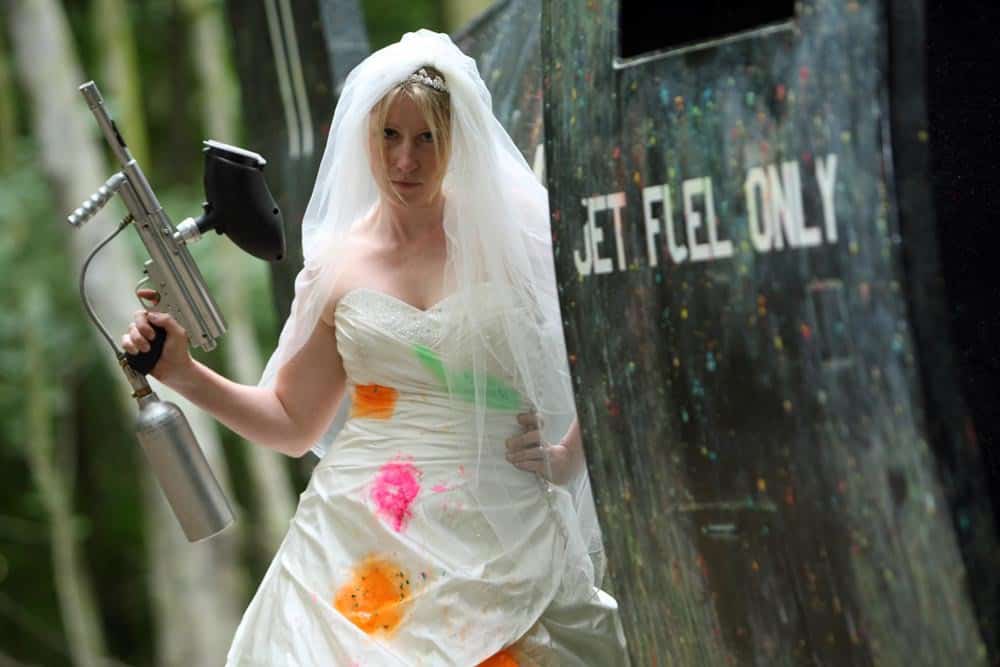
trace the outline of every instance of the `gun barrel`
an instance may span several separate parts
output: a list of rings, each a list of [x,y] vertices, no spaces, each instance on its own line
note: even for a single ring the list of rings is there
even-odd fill
[[[226,331],[226,323],[208,291],[203,277],[185,245],[175,239],[173,226],[138,163],[131,155],[124,140],[107,110],[97,85],[92,80],[78,86],[107,141],[122,165],[123,182],[117,183],[117,190],[135,222],[136,229],[150,256],[146,269],[157,290],[164,296],[163,305],[187,330],[193,344],[207,350],[215,348],[215,340]],[[99,191],[92,202],[88,202],[70,217],[70,223],[81,223],[97,204],[106,201],[105,193]]]
[[[103,105],[103,98],[95,82],[92,80],[78,86],[78,88],[85,98],[88,103],[88,106],[92,109],[99,105]]]
[[[89,107],[97,120],[99,126],[117,158],[123,167],[128,165],[133,159],[122,136],[107,111],[101,94],[95,82],[90,81],[81,85],[79,89],[86,100]]]
[[[142,204],[147,214],[155,214],[160,210],[161,206],[152,188],[148,182],[142,170],[132,156],[114,121],[110,116],[104,104],[103,98],[97,86],[92,80],[78,87],[96,119],[101,130],[123,168],[124,172],[131,183],[139,200]],[[131,211],[138,220],[143,217],[140,211]]]

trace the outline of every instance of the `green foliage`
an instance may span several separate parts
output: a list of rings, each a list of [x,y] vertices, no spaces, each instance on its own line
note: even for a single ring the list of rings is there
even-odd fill
[[[67,240],[72,233],[41,170],[34,139],[22,135],[15,143],[11,164],[0,165],[0,372],[0,653],[32,664],[69,665],[53,581],[47,516],[24,456],[27,440],[25,381],[28,373],[23,352],[29,314],[42,339],[46,399],[58,461],[73,482],[73,505],[84,558],[94,583],[110,653],[130,665],[152,664],[155,632],[149,590],[141,465],[145,465],[131,431],[131,422],[113,397],[125,379],[107,371],[108,346],[99,342],[83,311]],[[169,0],[125,2],[136,41],[151,159],[142,167],[172,220],[199,215],[202,201],[201,100],[188,54],[190,37],[177,2]],[[190,248],[214,295],[234,275],[248,286],[252,321],[265,360],[278,336],[268,265],[249,257],[237,267],[221,265],[215,249],[231,241],[213,234]],[[387,0],[362,1],[373,50],[398,39],[403,32],[422,27],[443,30],[444,17],[439,0],[400,3]],[[100,79],[101,44],[93,30],[93,0],[64,0],[84,78]],[[135,233],[127,230],[112,242],[128,244],[134,253],[134,273],[121,279],[136,282],[145,252]],[[13,90],[13,128],[25,133],[32,126],[24,96]],[[216,351],[194,355],[224,373],[225,336]],[[242,456],[232,458],[236,491],[249,489]],[[228,449],[236,449],[237,437],[223,430]],[[116,340],[124,323],[106,322]],[[111,173],[93,174],[94,189]],[[0,52],[9,59],[9,44],[0,42]],[[300,461],[288,462],[297,472],[303,482]],[[115,115],[115,99],[107,98],[110,111]],[[131,128],[119,128],[128,141]],[[253,563],[258,576],[265,563]],[[116,218],[125,211],[115,203]]]
[[[368,30],[370,44],[373,51],[396,41],[406,32],[424,28],[440,31],[445,30],[445,19],[441,1],[426,1],[400,2],[393,0],[362,0],[361,4],[364,13],[366,26]]]
[[[66,270],[70,264],[64,235],[72,232],[52,206],[52,197],[36,164],[32,142],[20,139],[15,148],[13,164],[0,183],[0,220],[4,220],[0,241],[0,335],[0,458],[4,464],[0,469],[0,526],[16,526],[14,532],[0,530],[0,560],[4,560],[7,579],[0,578],[0,636],[17,639],[4,649],[53,664],[65,662],[64,648],[58,637],[60,618],[52,577],[44,502],[25,462],[26,448],[39,445],[29,439],[26,386],[29,372],[44,374],[43,399],[48,413],[52,414],[56,461],[71,461],[72,441],[64,448],[56,427],[70,416],[72,402],[65,388],[74,384],[87,362],[91,346],[79,342],[92,338],[84,327],[74,277]],[[23,351],[28,336],[42,349],[43,369],[29,368]]]
[[[42,343],[52,368],[67,376],[74,374],[81,362],[76,340],[86,333],[77,314],[80,309],[74,276],[66,274],[69,263],[64,235],[72,231],[52,208],[52,200],[43,177],[33,159],[33,152],[26,141],[17,146],[14,168],[5,177],[0,193],[0,220],[5,220],[4,233],[0,235],[0,282],[6,286],[0,301],[0,374],[9,380],[0,390],[0,411],[6,411],[23,398],[12,381],[25,373],[21,349],[28,325],[23,317],[30,311],[45,328],[46,336]],[[39,286],[48,297],[43,301],[27,301]],[[58,409],[66,408],[54,384],[52,398]]]

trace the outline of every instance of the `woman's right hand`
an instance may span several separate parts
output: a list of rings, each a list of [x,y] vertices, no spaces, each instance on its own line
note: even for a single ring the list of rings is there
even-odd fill
[[[169,386],[193,365],[193,360],[190,354],[187,333],[171,315],[155,311],[137,310],[134,315],[134,319],[120,341],[125,352],[133,355],[150,351],[150,342],[157,335],[151,324],[166,329],[167,335],[161,356],[149,374],[161,382]],[[138,290],[138,296],[155,303],[158,299],[157,291],[150,289]]]

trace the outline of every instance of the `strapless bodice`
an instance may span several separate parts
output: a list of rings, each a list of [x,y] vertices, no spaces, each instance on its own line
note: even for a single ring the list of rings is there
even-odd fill
[[[404,433],[408,442],[419,436],[420,458],[442,458],[451,463],[504,459],[506,439],[523,432],[515,416],[530,409],[513,377],[504,370],[513,366],[512,360],[504,357],[502,308],[511,308],[491,285],[484,283],[453,294],[424,311],[384,292],[366,288],[351,289],[340,300],[333,315],[337,342],[347,378],[347,395],[352,402],[349,417],[331,447],[340,453],[328,458],[344,462],[353,444],[369,449],[383,444],[388,447],[397,446]],[[491,340],[492,354],[485,360],[488,396],[482,452],[475,436],[475,418],[471,375],[461,353],[473,335]],[[450,309],[460,307],[461,299],[477,299],[476,308],[484,315],[482,328],[474,334],[449,329]],[[504,476],[518,478],[531,485],[533,475],[518,471],[504,461]]]

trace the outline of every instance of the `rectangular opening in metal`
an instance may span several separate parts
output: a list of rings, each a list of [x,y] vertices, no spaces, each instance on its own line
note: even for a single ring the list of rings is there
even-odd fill
[[[660,3],[620,0],[619,11],[619,54],[622,59],[630,59],[659,52],[711,42],[791,20],[795,17],[795,0],[757,0],[751,3],[734,0],[705,0],[700,3]]]

